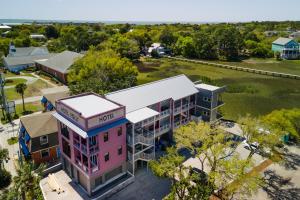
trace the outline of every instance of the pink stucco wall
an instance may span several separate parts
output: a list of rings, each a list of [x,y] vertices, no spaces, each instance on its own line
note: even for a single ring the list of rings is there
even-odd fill
[[[104,133],[102,133],[98,134],[98,136],[99,146],[100,150],[98,154],[98,158],[100,169],[95,175],[97,175],[102,174],[111,170],[119,166],[123,163],[126,162],[126,155],[127,151],[126,146],[126,126],[125,124],[120,126],[122,126],[122,135],[120,136],[119,137],[117,131],[119,126],[108,130],[109,140],[106,142],[104,142]],[[118,147],[122,145],[122,154],[118,156]],[[107,152],[109,152],[109,161],[105,162],[105,158],[104,157]]]

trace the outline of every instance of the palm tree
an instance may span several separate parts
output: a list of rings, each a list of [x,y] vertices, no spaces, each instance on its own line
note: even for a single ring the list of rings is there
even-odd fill
[[[9,154],[8,149],[0,149],[0,169],[2,169],[4,162],[8,160],[9,158]]]
[[[20,196],[18,198],[23,200],[30,199],[37,199],[36,197],[40,195],[39,184],[40,181],[42,176],[42,172],[45,166],[41,165],[36,169],[34,169],[34,165],[32,163],[28,162],[24,162],[20,169],[17,170],[17,174],[14,178],[14,186],[13,191],[16,191],[14,192]]]
[[[24,97],[24,93],[27,88],[27,85],[24,83],[19,83],[21,84],[17,84],[15,87],[16,92],[20,94],[22,97],[23,108],[23,112],[25,112],[25,108]]]

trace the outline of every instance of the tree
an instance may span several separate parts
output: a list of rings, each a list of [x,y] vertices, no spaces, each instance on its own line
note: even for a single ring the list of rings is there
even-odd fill
[[[126,88],[136,85],[137,77],[138,72],[136,68],[129,60],[125,58],[121,58],[117,53],[112,50],[97,51],[92,48],[83,58],[75,62],[71,68],[68,77],[69,86],[72,93],[76,94],[84,92],[91,91],[101,94]]]
[[[12,190],[13,193],[16,194],[18,199],[24,199],[22,200],[31,199],[43,199],[39,185],[42,175],[42,170],[43,172],[45,166],[41,165],[36,169],[35,169],[33,164],[28,162],[25,162],[21,167],[21,168],[17,170],[17,175],[13,178],[14,184]]]
[[[209,184],[207,184],[204,182],[200,182],[196,184],[191,181],[197,179],[196,174],[190,174],[189,171],[190,169],[182,164],[184,160],[184,157],[180,156],[175,148],[167,148],[167,154],[157,160],[150,161],[150,167],[155,175],[159,177],[165,178],[169,178],[172,183],[171,191],[167,198],[168,199],[180,199],[184,200],[189,199],[208,199],[212,191],[212,189]]]
[[[175,44],[176,40],[176,38],[171,30],[167,28],[165,28],[161,33],[159,37],[159,41],[167,47],[170,48]]]
[[[190,37],[179,37],[175,45],[175,53],[176,53],[185,57],[190,58],[195,58],[195,54],[194,42],[192,38]]]
[[[9,186],[11,182],[11,174],[6,170],[5,170],[4,166],[4,162],[8,161],[9,159],[9,153],[7,149],[0,149],[0,189],[2,189]]]
[[[203,31],[202,32],[196,33],[193,37],[195,52],[197,58],[204,59],[216,59],[217,57],[217,51],[215,43],[213,39],[210,34]]]
[[[261,119],[254,118],[249,115],[248,115],[244,117],[241,117],[238,121],[242,130],[242,134],[248,144],[248,149],[249,147],[250,152],[248,156],[248,160],[250,160],[254,154],[254,153],[259,152],[263,153],[264,156],[269,157],[273,155],[269,154],[276,151],[275,146],[281,143],[282,143],[281,137],[283,136],[283,132],[273,127],[275,126],[271,123],[266,123],[266,120],[262,121]],[[258,143],[257,147],[252,146],[251,144],[255,144],[253,143]],[[270,118],[270,116],[266,118],[264,119]]]
[[[241,50],[243,49],[244,43],[242,39],[241,35],[239,31],[236,27],[230,26],[226,26],[228,27],[220,28],[215,32],[215,36],[217,44],[219,56],[224,58],[228,60],[238,60],[240,55]]]
[[[260,183],[259,174],[255,174],[255,176],[249,176],[248,174],[249,170],[253,167],[253,163],[249,160],[240,158],[239,154],[235,152],[234,143],[230,139],[228,134],[216,127],[212,127],[208,124],[203,122],[198,124],[193,122],[186,126],[181,127],[177,129],[174,136],[175,136],[176,145],[177,149],[184,148],[189,149],[194,157],[198,158],[201,164],[200,170],[207,172],[209,183],[214,190],[219,192],[213,194],[219,197],[226,198],[233,196],[238,192],[243,191],[248,191],[248,195],[255,191]],[[233,181],[240,183],[238,184],[227,184]],[[242,184],[239,182],[243,180]]]
[[[24,95],[26,88],[27,90],[27,85],[24,83],[20,83],[16,85],[15,88],[16,92],[20,94],[22,98],[23,110],[23,112],[25,112],[25,108]]]
[[[45,34],[47,38],[53,38],[55,39],[59,37],[59,33],[55,26],[51,25],[50,25],[46,27],[45,30]]]

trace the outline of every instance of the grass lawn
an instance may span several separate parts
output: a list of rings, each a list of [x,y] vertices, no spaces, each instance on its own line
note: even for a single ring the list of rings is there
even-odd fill
[[[22,83],[26,83],[27,80],[22,78],[18,78],[14,79],[9,79],[5,81],[5,86],[17,85],[18,84]]]
[[[21,104],[16,105],[16,115],[15,117],[13,116],[15,119],[25,115],[30,114],[36,112],[43,111],[44,107],[41,104],[41,102],[34,102],[32,103],[26,103],[25,105],[26,113],[23,112],[23,105]],[[1,120],[3,124],[8,123],[8,121],[3,119],[3,117],[1,114]]]
[[[227,92],[222,95],[222,99],[225,103],[225,106],[221,109],[226,119],[236,120],[240,115],[244,115],[248,113],[255,116],[266,114],[276,109],[300,107],[300,81],[298,80],[288,79],[255,74],[209,66],[205,65],[165,59],[155,60],[151,59],[147,59],[142,62],[137,64],[139,71],[138,84],[141,84],[181,74],[186,74],[191,80],[196,81],[201,79],[205,82],[221,86],[225,85],[229,86]]]
[[[34,77],[33,75],[25,71],[23,71],[21,75],[17,75],[11,72],[7,71],[4,73],[4,75],[6,78],[11,77],[23,76],[27,76]]]
[[[26,88],[24,98],[29,97],[42,95],[41,89],[49,88],[53,87],[49,84],[41,80],[38,80],[32,84],[28,85],[27,86],[27,90]],[[15,89],[16,88],[8,88],[10,89],[5,89],[5,93],[7,97],[8,100],[12,100],[21,99],[21,95],[16,92]]]
[[[300,75],[300,60],[288,60],[276,61],[278,60],[272,58],[268,59],[264,59],[253,58],[245,60],[241,62],[225,62],[217,61],[215,62],[225,64],[243,67],[245,67],[257,69],[269,71],[273,71],[278,72],[291,74]]]

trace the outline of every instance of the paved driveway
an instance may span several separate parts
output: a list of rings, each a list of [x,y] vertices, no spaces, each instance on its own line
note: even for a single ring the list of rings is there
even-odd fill
[[[165,179],[160,179],[153,175],[151,171],[148,171],[145,169],[138,171],[135,177],[135,181],[131,184],[122,190],[107,199],[110,200],[160,200],[168,194],[169,194],[170,190],[171,183],[169,180]]]

